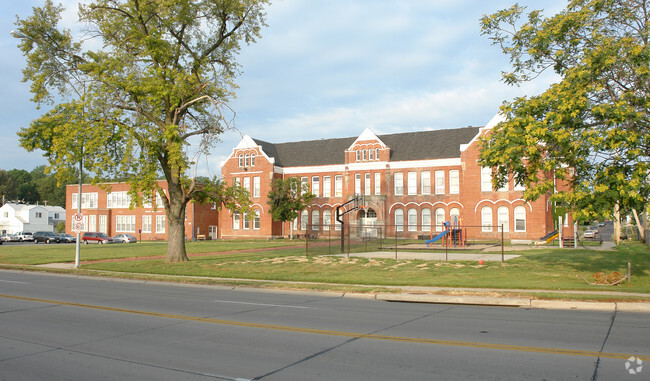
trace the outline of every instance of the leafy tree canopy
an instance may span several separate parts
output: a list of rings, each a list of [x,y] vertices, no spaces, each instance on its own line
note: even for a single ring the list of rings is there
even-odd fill
[[[285,179],[279,178],[274,179],[271,185],[271,189],[268,194],[268,205],[270,206],[273,220],[282,222],[293,221],[315,196],[310,192],[308,183],[302,183],[297,177],[290,177]]]
[[[578,211],[578,217],[589,218],[610,215],[617,203],[624,209],[643,208],[649,197],[650,122],[648,112],[650,104],[650,6],[646,0],[572,0],[563,11],[553,17],[543,17],[541,10],[526,14],[524,8],[517,5],[481,18],[482,33],[488,36],[510,59],[512,70],[503,74],[503,81],[514,86],[533,79],[546,70],[553,70],[561,79],[539,95],[518,98],[503,105],[501,110],[506,120],[494,128],[482,141],[481,165],[497,168],[494,178],[495,185],[502,184],[511,176],[528,187],[524,195],[530,200],[549,192],[557,191],[552,197],[555,201]],[[566,181],[574,188],[570,191],[558,191],[548,173],[554,173],[555,180]]]
[[[21,145],[28,150],[43,149],[53,172],[62,178],[70,178],[83,158],[83,169],[100,177],[127,177],[134,200],[157,191],[163,202],[167,216],[169,241],[167,261],[186,261],[183,229],[186,204],[195,198],[200,187],[190,175],[195,153],[189,153],[189,139],[198,142],[198,154],[207,154],[222,132],[231,126],[231,112],[226,103],[233,97],[239,67],[236,58],[242,44],[255,42],[265,24],[264,7],[269,0],[96,0],[79,7],[79,19],[85,26],[83,40],[58,26],[63,8],[47,0],[42,7],[35,7],[31,16],[17,20],[15,36],[21,38],[19,45],[27,60],[23,73],[25,81],[30,81],[34,102],[52,104],[52,108],[19,132]],[[162,173],[169,188],[166,195],[158,187],[156,180]]]

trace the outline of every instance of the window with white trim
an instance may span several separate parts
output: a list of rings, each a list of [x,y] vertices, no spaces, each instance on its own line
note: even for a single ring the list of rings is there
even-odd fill
[[[260,211],[256,209],[254,210],[253,229],[255,230],[259,230],[260,228]]]
[[[492,232],[493,230],[492,213],[492,209],[488,206],[486,206],[481,209],[481,218],[482,232]]]
[[[408,172],[407,175],[407,180],[408,194],[411,195],[416,195],[417,193],[417,172]]]
[[[375,173],[374,178],[374,194],[376,195],[380,195],[381,193],[381,174],[379,173]]]
[[[312,194],[316,195],[314,196],[316,197],[320,197],[320,178],[317,176],[313,176],[312,179]]]
[[[355,173],[355,194],[361,194],[361,174],[357,173],[356,175]]]
[[[156,232],[159,233],[165,233],[166,229],[166,216],[164,215],[156,215]]]
[[[257,154],[253,153],[250,155],[251,165],[251,166],[255,166],[255,163],[256,155]]]
[[[260,181],[261,181],[259,176],[257,176],[253,178],[253,197],[258,198],[260,197]]]
[[[319,230],[320,228],[320,214],[319,210],[314,210],[313,209],[311,218],[312,216],[311,226],[312,230]]]
[[[394,194],[397,195],[402,195],[404,194],[403,181],[403,174],[398,172],[394,174]]]
[[[233,230],[239,230],[240,228],[240,214],[238,213],[233,213]]]
[[[431,210],[428,208],[424,208],[421,212],[421,220],[422,230],[425,231],[430,231],[431,229]]]
[[[244,167],[244,156],[241,154],[239,154],[238,157],[238,166],[240,167]]]
[[[335,175],[335,197],[342,197],[343,195],[343,178],[341,175],[337,175],[336,177]]]
[[[135,215],[116,215],[116,232],[135,232],[136,219]]]
[[[413,208],[412,208],[408,210],[407,215],[408,227],[408,231],[417,231],[417,210]]]
[[[437,208],[435,211],[435,230],[438,231],[443,231],[443,225],[445,221],[445,212],[443,208]]]
[[[437,170],[434,175],[435,177],[435,193],[438,194],[445,194],[445,171],[443,170]]]
[[[82,193],[81,202],[81,207],[84,209],[94,209],[98,208],[98,193],[94,192],[95,193]],[[78,205],[78,193],[72,193],[72,205],[75,209]]]
[[[503,232],[509,232],[509,211],[507,207],[506,206],[502,206],[497,209],[497,224],[499,229],[503,228]]]
[[[449,193],[452,194],[459,194],[459,170],[450,170],[449,173]]]
[[[251,221],[251,220],[248,214],[246,213],[242,213],[242,215],[243,229],[246,230],[250,229]]]
[[[458,224],[460,221],[460,212],[458,208],[451,208],[450,211],[450,222],[454,224]]]
[[[365,173],[364,184],[364,194],[366,195],[370,195],[371,193],[371,174],[369,173]]]
[[[251,190],[250,187],[250,177],[244,177],[243,180],[243,188],[249,192],[249,195]]]
[[[300,225],[301,230],[305,230],[307,229],[309,214],[307,210],[303,210],[301,213],[301,227]]]
[[[420,173],[421,185],[421,194],[425,194],[426,195],[431,194],[431,182],[430,171],[423,171]]]
[[[482,167],[481,170],[481,191],[484,192],[491,192],[492,190],[492,172],[491,168],[487,167]]]
[[[361,155],[360,150],[356,150],[356,160],[357,162],[361,160]]]
[[[141,229],[143,233],[151,233],[152,224],[152,220],[151,215],[143,215],[142,218],[142,227]]]
[[[331,210],[327,209],[323,211],[323,230],[328,231],[330,230],[330,227],[332,222],[331,217],[332,213]]]
[[[521,206],[518,206],[514,208],[514,214],[515,232],[525,232],[526,230],[526,212],[525,207]]]
[[[329,176],[324,176],[323,179],[323,197],[331,197],[331,177]]]
[[[402,209],[396,209],[394,214],[396,231],[403,231],[404,229],[404,213]]]

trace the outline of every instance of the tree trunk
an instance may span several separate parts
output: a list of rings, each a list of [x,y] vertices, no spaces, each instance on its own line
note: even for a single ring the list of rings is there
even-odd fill
[[[168,182],[168,194],[169,206],[166,211],[168,226],[168,249],[166,258],[166,262],[181,262],[188,261],[185,245],[185,212],[187,203],[184,192],[179,182],[173,180]]]
[[[645,226],[647,222],[645,220],[643,225],[642,223],[641,225],[637,210],[633,208],[634,209],[632,209],[636,224],[638,228],[639,232],[640,240],[645,243]]]

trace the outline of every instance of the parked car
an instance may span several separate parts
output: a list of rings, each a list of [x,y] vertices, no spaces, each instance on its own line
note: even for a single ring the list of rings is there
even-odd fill
[[[113,241],[116,243],[136,243],[138,239],[134,236],[130,234],[119,234],[113,237]]]
[[[13,234],[2,234],[0,237],[0,241],[5,242],[16,242],[19,240],[18,236],[17,236]]]
[[[58,235],[60,239],[60,242],[67,243],[72,243],[76,242],[76,237],[70,234],[64,233],[59,233]]]
[[[35,243],[44,242],[48,244],[53,242],[60,243],[60,239],[58,235],[57,234],[53,232],[40,231],[33,234],[33,238]]]
[[[34,237],[33,232],[19,232],[14,234],[18,237],[18,241],[22,242],[25,241],[34,241]]]
[[[592,230],[585,230],[583,234],[583,238],[594,238],[595,236],[595,232]]]
[[[104,233],[96,232],[85,232],[82,237],[82,242],[85,244],[91,243],[106,244],[111,244],[114,242],[112,238]]]

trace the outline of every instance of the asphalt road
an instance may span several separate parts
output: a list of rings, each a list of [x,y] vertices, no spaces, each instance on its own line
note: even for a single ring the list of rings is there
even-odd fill
[[[0,380],[392,380],[613,380],[650,380],[650,314],[541,310],[425,304],[391,303],[372,300],[334,297],[323,294],[269,292],[98,279],[5,271],[0,271]],[[643,368],[627,359],[636,355],[646,362]]]

